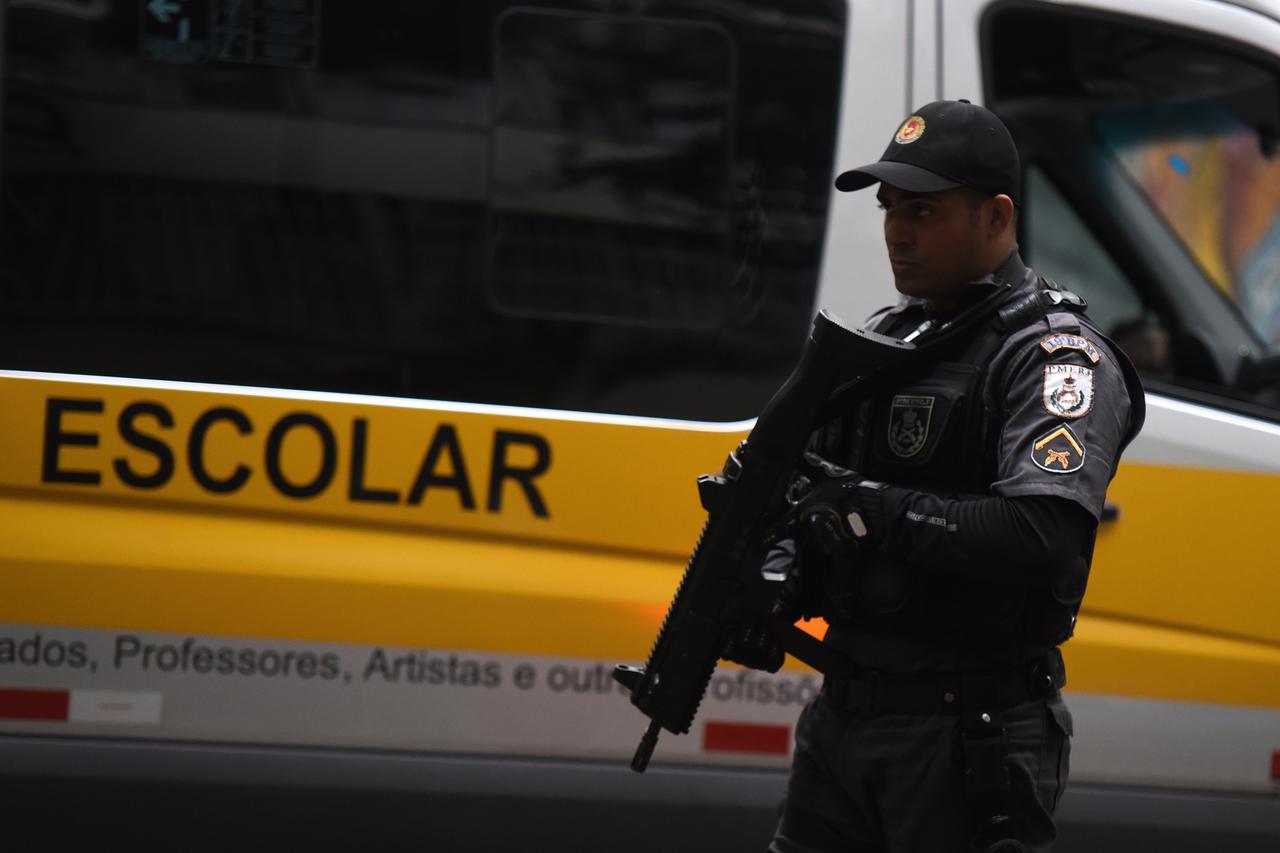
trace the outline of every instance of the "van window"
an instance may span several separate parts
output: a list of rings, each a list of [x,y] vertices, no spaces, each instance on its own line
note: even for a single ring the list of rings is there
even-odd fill
[[[723,28],[700,24],[522,10],[505,15],[498,27],[496,52],[490,286],[497,308],[515,313],[638,322],[709,329],[718,325],[724,302],[733,203],[731,112],[734,100],[735,47]]]
[[[1032,165],[1025,171],[1023,223],[1027,246],[1026,258],[1037,271],[1087,299],[1089,317],[1106,332],[1143,317],[1145,309],[1136,289],[1101,246],[1077,213],[1073,210],[1042,170]]]
[[[1089,318],[1127,353],[1139,370],[1148,375],[1166,375],[1172,370],[1168,332],[1154,313],[1147,308],[1134,285],[1118,267],[1081,218],[1040,168],[1032,164],[1025,171],[1022,219],[1026,259],[1036,271],[1086,299]]]
[[[1269,420],[1280,420],[1280,161],[1275,156],[1280,129],[1280,75],[1272,57],[1241,44],[1210,41],[1201,33],[1127,16],[1046,5],[996,4],[984,19],[984,51],[989,58],[990,104],[1011,122],[1017,139],[1041,172],[1027,175],[1033,195],[1024,221],[1028,255],[1046,272],[1081,290],[1103,328],[1127,350],[1157,390]],[[1064,198],[1078,214],[1069,217]]]
[[[1167,107],[1125,110],[1101,115],[1097,124],[1099,135],[1118,163],[1199,264],[1208,278],[1235,306],[1262,343],[1273,349],[1280,344],[1280,158],[1276,158],[1276,127],[1251,127],[1219,106]]]
[[[335,391],[708,420],[736,420],[756,415],[795,363],[811,320],[830,192],[846,12],[841,0],[663,3],[661,16],[604,13],[594,0],[516,3],[297,0],[289,3],[21,3],[5,12],[0,195],[0,368]]]

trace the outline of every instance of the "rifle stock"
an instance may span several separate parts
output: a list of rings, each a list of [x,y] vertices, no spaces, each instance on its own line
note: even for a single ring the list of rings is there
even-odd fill
[[[613,676],[630,690],[630,699],[651,721],[632,761],[632,769],[643,773],[662,728],[676,734],[688,733],[729,633],[743,614],[753,612],[771,619],[774,593],[760,574],[770,529],[782,509],[792,474],[831,392],[905,361],[917,347],[894,338],[847,327],[824,310],[816,319],[797,366],[765,408],[745,442],[730,457],[722,475],[699,477],[699,490],[708,516],[644,667],[617,666]],[[784,650],[820,669],[823,650],[819,642],[791,624],[776,624]]]

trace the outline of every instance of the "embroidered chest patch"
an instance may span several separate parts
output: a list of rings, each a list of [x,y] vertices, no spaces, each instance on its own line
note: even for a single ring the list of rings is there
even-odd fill
[[[1031,450],[1032,461],[1040,468],[1051,473],[1070,473],[1082,468],[1085,457],[1085,449],[1077,437],[1067,424],[1062,424],[1034,441]]]
[[[1047,353],[1051,354],[1061,349],[1070,349],[1079,351],[1085,354],[1093,364],[1097,364],[1101,358],[1101,354],[1096,345],[1082,336],[1066,334],[1052,334],[1040,340],[1040,347]]]
[[[925,445],[928,435],[932,412],[936,398],[932,396],[897,395],[892,399],[887,437],[890,450],[896,455],[902,458],[909,458],[919,453]]]
[[[1045,366],[1042,396],[1044,408],[1052,415],[1068,418],[1078,418],[1088,413],[1092,406],[1094,395],[1094,371],[1090,368],[1069,364],[1050,364]]]

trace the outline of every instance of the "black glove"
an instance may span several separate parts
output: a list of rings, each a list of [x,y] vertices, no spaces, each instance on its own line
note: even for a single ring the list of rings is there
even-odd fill
[[[781,668],[785,655],[778,638],[766,618],[753,614],[746,614],[728,632],[721,655],[726,660],[740,664],[752,669],[775,673]]]
[[[885,484],[866,479],[856,472],[835,465],[812,453],[805,453],[802,474],[793,484],[788,496],[793,506],[787,515],[786,521],[805,546],[802,550],[814,548],[829,557],[843,557],[855,552],[862,545],[872,544],[879,529],[881,501],[879,496]]]

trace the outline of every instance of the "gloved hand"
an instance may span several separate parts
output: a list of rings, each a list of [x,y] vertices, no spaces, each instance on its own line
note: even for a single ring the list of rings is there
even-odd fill
[[[749,668],[775,673],[781,668],[785,655],[778,638],[766,619],[752,614],[747,614],[728,632],[721,655],[723,659],[744,665]]]
[[[885,485],[867,479],[854,471],[837,466],[812,453],[804,455],[803,474],[793,486],[789,499],[793,505],[787,516],[787,521],[807,549],[814,548],[829,557],[841,557],[856,551],[860,544],[869,544],[877,530],[880,518],[880,492]]]

